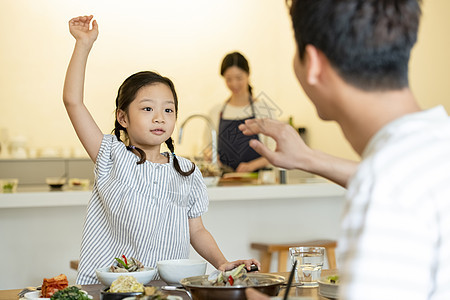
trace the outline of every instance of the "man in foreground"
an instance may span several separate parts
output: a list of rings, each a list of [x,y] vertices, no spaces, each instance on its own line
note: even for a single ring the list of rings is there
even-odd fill
[[[271,120],[248,120],[240,128],[246,135],[262,133],[275,138],[278,148],[273,152],[257,141],[252,139],[250,145],[275,165],[289,169],[297,168],[326,177],[348,188],[342,222],[342,235],[339,242],[340,299],[450,299],[450,118],[441,106],[425,111],[420,109],[409,87],[408,78],[408,65],[411,49],[416,41],[421,12],[419,0],[365,0],[293,0],[291,12],[297,48],[294,60],[295,73],[302,87],[315,106],[320,119],[336,121],[354,150],[361,156],[361,163],[344,160],[308,148],[290,126]],[[247,289],[248,299],[267,299],[267,297],[251,289]]]

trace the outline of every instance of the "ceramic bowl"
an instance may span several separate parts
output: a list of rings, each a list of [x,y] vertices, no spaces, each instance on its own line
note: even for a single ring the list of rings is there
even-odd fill
[[[64,177],[47,177],[46,179],[46,183],[49,185],[50,189],[54,190],[58,190],[62,188],[66,182],[66,178]]]
[[[205,274],[207,265],[206,261],[201,260],[197,259],[176,259],[172,260],[166,260],[157,262],[157,266],[158,272],[162,280],[166,282],[167,284],[181,286],[180,281],[181,279],[194,276],[199,276]]]
[[[217,186],[221,177],[219,176],[206,176],[208,177],[203,177],[204,181],[206,186],[209,187]]]
[[[324,297],[332,299],[337,299],[339,295],[339,290],[338,292],[339,284],[337,283],[330,283],[327,279],[327,277],[323,277],[318,280],[319,288],[319,294]]]
[[[136,272],[124,272],[118,273],[109,271],[110,267],[104,267],[96,270],[96,274],[99,281],[104,285],[109,287],[115,279],[116,280],[119,276],[125,275],[123,276],[131,276],[135,277],[138,282],[144,284],[144,285],[148,283],[155,277],[156,272],[155,268],[147,267],[142,271]],[[131,296],[133,295],[128,295]]]
[[[103,289],[100,293],[100,299],[103,300],[121,300],[125,298],[134,297],[138,296],[143,294],[143,292],[138,292],[118,293],[112,293],[108,292],[109,288],[110,287]]]

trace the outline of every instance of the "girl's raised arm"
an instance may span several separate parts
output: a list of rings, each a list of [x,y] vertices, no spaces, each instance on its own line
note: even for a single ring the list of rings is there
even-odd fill
[[[103,135],[101,131],[90,114],[83,102],[85,73],[87,60],[88,56],[93,44],[97,38],[98,34],[98,26],[95,20],[92,23],[92,28],[90,28],[90,23],[94,16],[82,16],[74,18],[69,21],[69,30],[76,40],[75,47],[67,70],[63,92],[63,101],[66,109],[77,135],[91,159],[95,162],[102,141]]]

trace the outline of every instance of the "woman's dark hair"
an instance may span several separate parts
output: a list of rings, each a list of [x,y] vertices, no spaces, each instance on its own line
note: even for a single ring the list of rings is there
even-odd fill
[[[249,76],[250,72],[249,64],[247,60],[241,53],[237,52],[234,52],[227,54],[224,58],[222,62],[220,70],[220,74],[223,76],[226,70],[229,68],[234,66],[239,68],[244,71],[245,71]],[[251,96],[252,94],[252,88],[250,84],[248,84],[248,89]]]
[[[142,71],[129,76],[122,84],[119,88],[116,100],[116,116],[114,132],[115,136],[121,141],[123,142],[121,138],[121,132],[123,132],[126,140],[129,140],[126,128],[125,128],[117,121],[117,113],[119,109],[127,113],[129,106],[135,99],[137,92],[143,87],[150,85],[159,83],[164,84],[169,87],[173,94],[175,107],[175,114],[177,117],[178,107],[178,100],[174,85],[170,79],[162,76],[154,72],[148,71]],[[178,173],[184,176],[190,176],[194,171],[196,165],[192,164],[192,168],[188,171],[183,171],[180,166],[177,158],[174,154],[173,140],[170,136],[165,142],[167,146],[172,154],[174,167]],[[141,149],[132,145],[128,145],[127,149],[138,155],[140,159],[136,164],[141,164],[145,162],[146,158],[145,152]]]
[[[417,34],[421,12],[420,5],[421,0],[292,0],[290,11],[300,58],[303,61],[306,45],[312,45],[324,53],[332,65],[346,82],[366,91],[401,89],[408,86],[408,64],[411,50],[417,39]]]

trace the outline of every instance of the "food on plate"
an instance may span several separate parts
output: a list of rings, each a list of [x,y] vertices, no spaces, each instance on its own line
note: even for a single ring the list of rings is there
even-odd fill
[[[74,189],[87,189],[89,188],[90,180],[88,179],[71,178],[70,180],[69,178],[69,186]]]
[[[88,295],[77,287],[75,286],[71,286],[56,292],[51,298],[51,300],[86,300],[90,299]]]
[[[135,272],[142,271],[144,270],[144,266],[141,262],[136,259],[132,257],[128,259],[123,255],[122,254],[121,258],[115,258],[116,262],[110,267],[110,271],[113,272],[119,273],[126,272]]]
[[[326,279],[328,283],[337,284],[339,284],[339,275],[330,275],[332,276],[328,276]]]
[[[140,292],[144,292],[144,286],[136,280],[136,278],[132,276],[128,276],[122,275],[117,278],[117,279],[113,281],[108,291],[106,292],[113,293],[121,293]]]
[[[66,275],[62,274],[59,275],[52,278],[44,278],[43,283],[41,289],[42,298],[49,298],[58,291],[64,289],[68,287],[68,281]]]
[[[208,280],[202,282],[202,285],[207,286],[254,286],[258,285],[258,281],[255,279],[247,276],[247,271],[245,268],[245,264],[241,264],[233,270],[227,271],[218,272],[215,274],[208,277]]]

